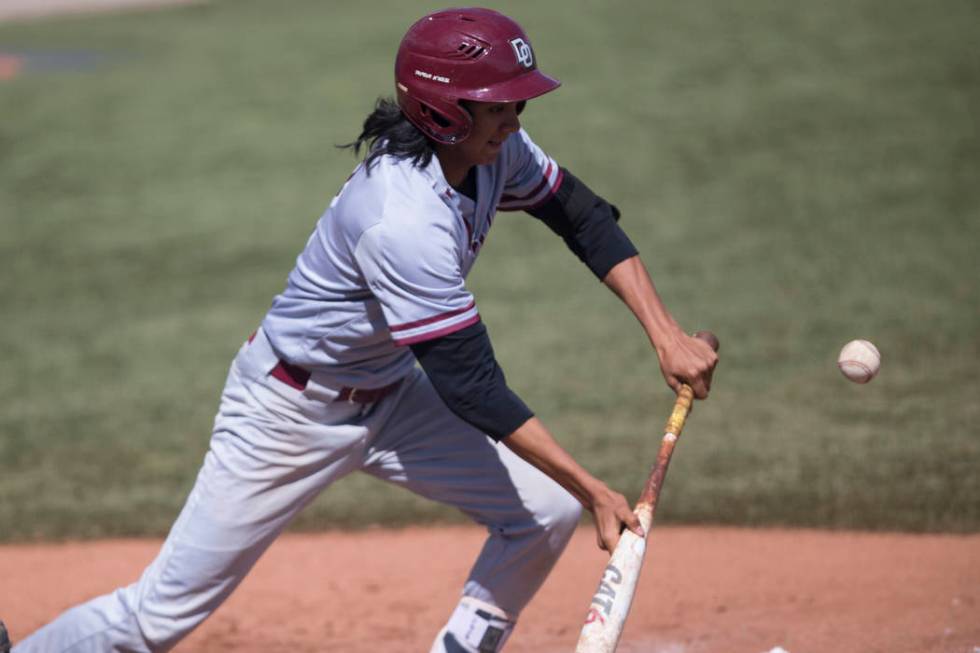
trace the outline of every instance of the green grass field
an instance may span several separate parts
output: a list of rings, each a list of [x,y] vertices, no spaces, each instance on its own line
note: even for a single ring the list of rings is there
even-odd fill
[[[669,307],[686,327],[716,330],[723,355],[711,400],[698,406],[676,453],[657,518],[662,522],[966,532],[980,529],[980,159],[980,60],[975,47],[980,6],[970,0],[783,2],[514,2],[492,3],[528,28],[543,69],[564,80],[561,90],[530,104],[523,122],[540,145],[618,206]],[[392,92],[392,58],[405,27],[435,5],[416,2],[225,1],[171,10],[0,25],[0,51],[90,51],[107,58],[93,71],[26,74],[0,84],[0,540],[163,534],[177,513],[204,453],[228,362],[277,294],[317,218],[356,161],[333,145],[351,140],[377,95]],[[510,382],[584,465],[631,498],[637,496],[672,399],[645,339],[632,317],[543,226],[521,214],[504,214],[470,281]],[[295,525],[304,529],[459,519],[456,514],[357,474],[332,487]],[[835,368],[837,350],[857,337],[872,339],[884,354],[882,374],[868,386],[850,385]]]

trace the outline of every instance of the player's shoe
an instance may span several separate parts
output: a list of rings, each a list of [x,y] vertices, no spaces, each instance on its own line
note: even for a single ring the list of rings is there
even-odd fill
[[[0,653],[10,653],[11,647],[12,645],[10,640],[4,623],[0,620]]]

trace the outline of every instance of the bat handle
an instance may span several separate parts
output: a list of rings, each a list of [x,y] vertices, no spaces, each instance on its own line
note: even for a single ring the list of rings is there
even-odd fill
[[[666,423],[665,430],[665,437],[669,435],[673,435],[675,439],[680,436],[693,403],[694,395],[693,390],[688,384],[682,384],[676,399],[671,413]]]
[[[634,511],[640,519],[644,531],[649,531],[661,487],[676,443],[680,436],[694,401],[693,389],[687,384],[682,384],[678,392],[674,405],[666,423],[658,456],[636,505]],[[709,331],[699,331],[693,336],[706,342],[713,350],[718,351],[720,345],[717,337]]]

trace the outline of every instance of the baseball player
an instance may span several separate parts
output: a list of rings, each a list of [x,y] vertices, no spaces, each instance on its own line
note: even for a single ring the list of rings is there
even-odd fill
[[[641,529],[625,498],[591,475],[568,454],[507,384],[466,281],[499,211],[523,210],[546,224],[636,315],[651,341],[668,385],[691,384],[700,399],[706,396],[717,357],[705,343],[685,335],[664,307],[633,245],[617,224],[619,212],[541,150],[519,124],[527,101],[558,88],[559,82],[539,71],[530,40],[516,21],[487,9],[453,9],[427,15],[411,27],[400,44],[395,67],[397,101],[380,99],[351,148],[367,153],[322,216],[258,330],[243,344],[230,368],[207,454],[196,482],[159,555],[134,584],[75,607],[22,642],[14,653],[167,651],[218,608],[297,513],[334,481],[357,469],[459,509],[487,528],[488,537],[462,590],[461,599],[432,645],[432,653],[500,652],[520,613],[545,579],[577,525],[582,507],[593,513],[599,546],[612,551],[623,528]]]

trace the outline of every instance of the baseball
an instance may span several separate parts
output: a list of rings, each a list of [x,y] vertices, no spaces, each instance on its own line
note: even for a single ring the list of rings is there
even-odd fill
[[[845,377],[856,383],[863,384],[868,382],[876,376],[880,368],[881,356],[875,345],[866,340],[859,339],[848,342],[842,349],[838,357],[838,366]]]

